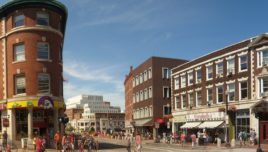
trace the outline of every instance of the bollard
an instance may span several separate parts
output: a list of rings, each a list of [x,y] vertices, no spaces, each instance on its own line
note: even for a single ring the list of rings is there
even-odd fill
[[[221,139],[219,138],[217,138],[217,147],[221,147]]]
[[[235,139],[232,139],[231,142],[231,147],[235,147],[236,143],[235,144]]]

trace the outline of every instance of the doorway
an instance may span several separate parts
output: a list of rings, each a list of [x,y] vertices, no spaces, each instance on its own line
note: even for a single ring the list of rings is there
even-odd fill
[[[264,144],[267,143],[268,143],[268,121],[261,121],[260,124],[260,142]]]

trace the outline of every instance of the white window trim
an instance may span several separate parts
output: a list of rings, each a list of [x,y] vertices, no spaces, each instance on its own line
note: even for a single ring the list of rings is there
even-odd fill
[[[206,87],[206,93],[207,105],[208,103],[209,101],[212,106],[213,102],[213,88],[212,87],[208,87],[207,89]],[[209,96],[208,91],[210,89],[212,89],[212,100],[208,100]]]
[[[218,85],[216,88],[216,103],[219,104],[223,104],[224,102],[224,98],[222,102],[219,102],[218,97],[218,88],[221,87],[223,88],[223,98],[224,96],[224,89],[223,85]]]
[[[49,82],[48,86],[49,88],[48,87],[48,92],[47,93],[38,93],[38,95],[46,94],[50,94],[51,92],[51,75],[47,73],[39,73],[38,76],[39,77],[39,75],[47,75],[48,77]],[[38,84],[37,85],[39,85],[39,79],[38,80]],[[39,92],[39,88],[38,91]],[[40,86],[38,86],[38,87],[39,87]]]
[[[162,67],[162,78],[165,79],[170,79],[171,75],[170,70],[168,67]],[[167,76],[165,76],[165,72],[163,71],[167,70]]]
[[[182,94],[181,97],[181,109],[186,109],[187,107],[188,106],[184,107],[183,104],[183,96],[185,96],[186,97],[186,101],[187,103],[187,95],[186,94]]]
[[[177,95],[174,96],[175,106],[175,110],[181,109],[176,107],[178,107],[177,102],[177,100],[175,100],[181,98]]]
[[[193,92],[189,92],[188,95],[188,103],[189,109],[191,105],[191,101],[190,98],[191,100],[190,96],[192,93],[193,97],[192,100],[193,98],[193,102],[192,109],[194,106],[194,101],[195,103],[194,98],[195,100],[194,95],[194,93]]]
[[[202,82],[202,72],[201,68],[195,71],[195,75],[196,76],[195,79],[196,77],[195,81],[197,85],[198,84]],[[201,73],[201,79],[199,80],[197,76],[197,73],[200,69]]]
[[[232,72],[233,76],[235,73],[235,59],[233,58],[226,60],[227,66],[226,64],[227,68],[226,75],[228,76],[230,72]],[[230,67],[229,62],[230,60],[234,60],[234,65],[233,69],[229,69],[229,65]],[[231,71],[231,70],[232,70],[233,71]]]
[[[194,81],[194,77],[193,72],[189,72],[188,74],[187,72],[187,79],[188,83],[187,81],[188,86],[189,86],[193,85]],[[189,75],[192,74],[192,83],[190,83],[190,79]]]
[[[206,80],[212,80],[213,78],[213,67],[214,66],[210,65],[206,67]],[[208,74],[208,68],[212,67],[210,68],[212,68],[212,78],[209,78],[208,76],[209,72]]]
[[[163,98],[170,98],[170,96],[169,96],[171,89],[170,91],[170,87],[166,86],[163,86]],[[165,88],[168,90],[167,95],[167,97],[164,96],[165,92],[165,90],[164,92]]]
[[[239,101],[243,101],[248,100],[248,94],[249,96],[248,91],[248,81],[239,81]],[[247,82],[247,98],[242,99],[241,96],[241,90],[242,92],[241,87],[241,83],[243,82]]]
[[[175,79],[174,77],[174,90],[178,90],[180,87],[180,77],[176,77]],[[176,80],[178,80],[178,84],[176,84]]]
[[[249,65],[248,60],[248,56],[246,55],[242,55],[238,57],[238,61],[239,69],[238,67],[239,72],[243,72],[248,71]],[[242,56],[247,56],[247,69],[241,70],[241,57],[244,57]]]
[[[236,88],[236,83],[232,82],[234,83],[225,83],[227,84],[228,96],[227,100],[229,104],[230,103],[235,102]],[[230,84],[234,84],[234,100],[229,100],[230,98],[229,93],[229,89],[230,91],[229,86]]]
[[[186,79],[186,75],[181,75],[180,80],[180,86],[181,88],[185,88],[187,85]],[[185,80],[186,81],[184,81],[182,81],[184,77]],[[184,86],[183,83],[183,82],[184,82]]]
[[[221,62],[222,64],[223,65],[222,59],[221,61],[216,63],[216,77],[218,78],[219,77],[223,77],[223,75],[224,71],[222,70],[222,73],[218,73],[218,67],[220,66],[218,66]],[[222,66],[223,70],[225,68]]]
[[[199,92],[202,90],[199,90],[195,92],[195,97],[196,107],[200,107],[201,105],[198,104],[198,92]],[[202,92],[201,92],[201,96],[202,96]]]

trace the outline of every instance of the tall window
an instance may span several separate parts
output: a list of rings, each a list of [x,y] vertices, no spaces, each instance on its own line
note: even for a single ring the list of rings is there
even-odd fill
[[[174,89],[176,89],[174,90],[179,89],[179,77],[175,77],[177,78],[174,78],[174,82],[175,84]]]
[[[169,106],[164,105],[163,107],[164,109],[164,113],[162,114],[167,115],[171,114],[171,107]]]
[[[180,97],[182,97],[182,106],[180,107],[185,108],[187,107],[187,98],[186,94],[184,94]]]
[[[144,99],[147,100],[148,98],[148,93],[147,89],[148,88],[144,89]]]
[[[231,60],[227,60],[227,73],[228,71],[227,75],[233,75],[235,72],[235,62],[234,61],[236,60],[232,59],[229,59]]]
[[[189,108],[193,107],[194,105],[194,94],[193,93],[189,93]]]
[[[228,102],[236,100],[235,99],[235,85],[236,84],[232,83],[227,85],[228,89]]]
[[[144,74],[140,73],[139,80],[140,84],[143,83],[143,75]]]
[[[140,101],[143,101],[143,91],[141,89],[140,94]]]
[[[202,76],[201,69],[200,69],[196,71],[196,83],[200,83],[202,79]]]
[[[144,77],[144,81],[147,81],[148,77],[147,76],[147,70],[145,70],[143,75]]]
[[[242,71],[246,71],[248,68],[248,56],[246,55],[242,55],[244,56],[240,56],[239,60],[240,62],[240,66],[239,70]]]
[[[207,72],[207,80],[209,80],[213,78],[213,67],[211,66],[209,66],[206,68]]]
[[[212,88],[208,88],[207,91],[207,102],[211,104],[213,100],[213,89]]]
[[[48,26],[49,24],[49,15],[46,13],[37,13],[37,22],[36,20],[37,24],[38,25]]]
[[[223,86],[218,86],[217,89],[217,103],[223,103],[223,101],[224,91]]]
[[[163,98],[170,98],[171,95],[171,91],[169,87],[163,87]]]
[[[170,77],[170,70],[167,68],[163,68],[162,71],[162,78],[164,78],[169,79]]]
[[[38,59],[49,59],[49,47],[48,43],[38,43],[37,46],[38,55]]]
[[[202,105],[202,92],[201,91],[197,91],[196,94],[196,105],[198,106]]]
[[[219,62],[221,63],[217,63],[216,68],[217,73],[217,77],[222,77],[223,75],[223,62]]]
[[[135,87],[135,78],[133,78],[132,82],[132,86]]]
[[[136,92],[136,102],[139,102],[139,92]]]
[[[149,68],[148,71],[148,79],[151,79],[152,77],[152,68]]]
[[[39,74],[38,77],[38,92],[41,93],[50,93],[50,78],[48,74]]]
[[[14,24],[14,28],[15,27],[23,26],[24,24],[24,15],[21,14],[21,15],[14,16],[14,21],[13,19]]]
[[[263,93],[268,91],[268,77],[263,77],[259,79],[259,96],[262,96]]]
[[[248,85],[247,81],[244,81],[240,82],[240,98],[241,100],[249,98],[248,97]]]
[[[268,65],[268,50],[262,50],[264,51],[260,51],[257,53],[258,59],[258,65],[259,67],[266,66]]]
[[[152,87],[149,87],[149,98],[152,98]]]
[[[175,108],[178,109],[180,108],[180,100],[179,96],[175,96]]]
[[[184,75],[182,76],[181,77],[181,86],[182,88],[186,86],[186,76]]]
[[[136,86],[139,85],[139,76],[137,74],[136,79]]]
[[[26,88],[25,85],[26,87],[25,76],[23,75],[19,75],[15,76],[15,94],[21,94],[26,92]]]
[[[188,74],[188,85],[192,85],[193,83],[193,73],[191,72],[189,73]]]
[[[16,44],[13,46],[14,52],[14,61],[24,61],[25,59],[25,51],[24,44]]]

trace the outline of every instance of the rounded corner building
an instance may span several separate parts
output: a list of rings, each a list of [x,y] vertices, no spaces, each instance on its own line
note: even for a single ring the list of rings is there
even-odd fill
[[[53,135],[55,131],[59,130],[63,126],[57,119],[63,115],[65,107],[63,95],[63,68],[62,55],[67,15],[67,9],[63,4],[55,0],[13,0],[0,7],[0,60],[0,117],[1,115],[0,128],[1,132],[7,131],[9,140],[18,140],[22,138],[33,138],[33,134],[37,133],[41,135]]]

